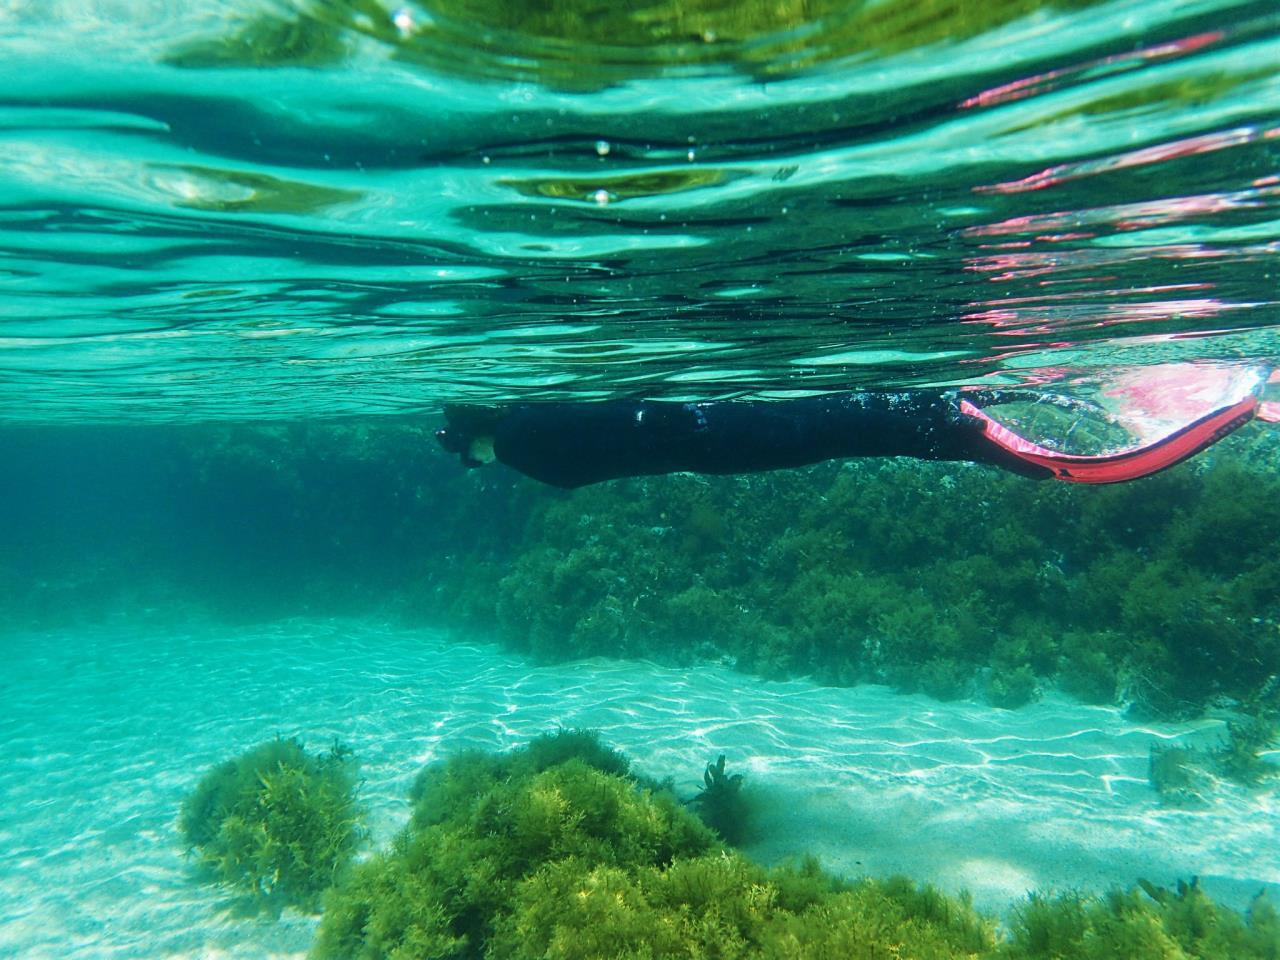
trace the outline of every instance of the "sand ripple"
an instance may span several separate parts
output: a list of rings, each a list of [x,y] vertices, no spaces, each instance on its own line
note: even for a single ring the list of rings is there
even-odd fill
[[[356,748],[376,839],[386,839],[408,816],[404,793],[420,765],[461,746],[505,749],[559,724],[596,727],[654,776],[672,775],[691,795],[703,764],[721,752],[769,797],[765,839],[749,852],[769,860],[809,849],[845,872],[902,872],[973,891],[979,903],[996,908],[1031,887],[1104,887],[1144,876],[1160,883],[1199,873],[1212,893],[1240,902],[1265,884],[1280,884],[1280,799],[1225,786],[1212,806],[1194,811],[1162,810],[1146,782],[1147,749],[1155,739],[1211,740],[1221,727],[1212,721],[1180,726],[1133,724],[1116,711],[1054,699],[1014,712],[895,694],[884,688],[832,689],[802,681],[762,682],[713,664],[687,670],[599,660],[541,668],[491,647],[373,623],[294,621],[269,626],[159,635],[112,630],[2,639],[0,811],[0,955],[29,958],[302,957],[315,920],[288,914],[279,922],[236,919],[217,889],[195,884],[174,826],[180,800],[209,765],[266,737],[297,735],[316,748],[336,737]]]

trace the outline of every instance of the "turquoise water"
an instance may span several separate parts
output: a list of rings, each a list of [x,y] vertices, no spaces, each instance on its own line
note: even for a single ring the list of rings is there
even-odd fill
[[[1194,718],[1155,720],[1069,698],[1037,663],[1037,698],[1013,711],[984,703],[972,685],[951,703],[874,684],[827,687],[819,675],[770,680],[731,669],[733,650],[707,650],[691,625],[676,663],[613,659],[539,663],[495,644],[491,598],[482,618],[450,606],[469,569],[500,585],[531,517],[565,502],[499,469],[464,474],[431,443],[443,403],[540,399],[786,397],[850,388],[969,384],[1071,391],[1148,364],[1211,361],[1262,370],[1280,364],[1280,16],[1273,0],[743,4],[490,4],[476,0],[57,0],[0,5],[0,850],[0,955],[27,958],[304,957],[319,921],[306,913],[246,917],[229,892],[201,880],[176,826],[180,805],[207,768],[275,735],[355,750],[373,851],[409,820],[409,787],[422,765],[468,747],[504,751],[558,726],[589,726],[687,798],[720,751],[770,800],[749,855],[769,864],[812,852],[843,876],[903,874],[973,898],[998,917],[1030,889],[1097,891],[1196,876],[1215,899],[1242,910],[1261,889],[1280,897],[1280,801],[1273,781],[1250,787],[1212,776],[1198,805],[1163,805],[1147,776],[1152,744],[1214,750],[1244,709],[1276,709],[1274,681],[1250,704],[1210,697]],[[691,533],[656,507],[643,533],[730,570],[713,514]],[[1077,573],[1049,536],[1020,548],[1048,590]],[[1280,622],[1266,570],[1252,582],[1255,634]],[[1144,564],[1143,515],[1116,514],[1116,537]],[[1275,439],[1236,453],[1256,477],[1274,477]],[[571,523],[589,546],[612,509],[606,499]],[[1186,562],[1232,550],[1187,537]],[[1164,512],[1195,512],[1189,493]],[[951,477],[927,493],[947,503]]]
[[[810,851],[842,871],[929,876],[949,889],[969,888],[983,908],[1000,909],[1030,888],[1103,888],[1138,875],[1165,879],[1194,863],[1211,894],[1244,907],[1261,887],[1280,888],[1274,851],[1280,840],[1280,798],[1229,788],[1202,810],[1165,810],[1145,782],[1149,742],[1196,743],[1219,733],[1221,723],[1135,724],[1113,708],[1086,707],[1057,697],[994,722],[990,708],[899,695],[875,686],[838,690],[802,681],[769,684],[711,664],[693,674],[645,663],[586,661],[563,667],[540,667],[488,647],[372,622],[293,620],[253,629],[200,628],[141,636],[123,627],[11,638],[0,728],[9,758],[0,777],[7,803],[0,817],[0,838],[9,854],[0,878],[0,951],[20,957],[302,957],[314,933],[314,919],[288,911],[279,922],[237,916],[234,899],[193,881],[194,864],[174,841],[174,812],[201,769],[276,733],[303,730],[314,746],[338,736],[359,754],[373,840],[382,844],[408,819],[407,790],[421,765],[459,748],[508,749],[560,723],[597,728],[653,776],[674,776],[681,792],[692,792],[708,752],[751,753],[748,775],[769,785],[770,806],[761,841],[747,851],[768,860]]]

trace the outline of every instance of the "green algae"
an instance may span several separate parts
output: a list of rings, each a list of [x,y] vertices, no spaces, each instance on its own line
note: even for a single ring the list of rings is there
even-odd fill
[[[306,910],[317,909],[321,896],[347,869],[363,835],[360,810],[355,798],[356,772],[350,752],[337,744],[323,754],[309,755],[297,740],[276,739],[257,746],[207,772],[182,805],[178,827],[183,840],[197,851],[200,862],[210,876],[251,899],[257,908],[277,912],[286,905]]]
[[[745,957],[973,957],[993,946],[992,925],[967,903],[900,879],[846,883],[821,871],[816,862],[766,869],[723,847],[713,833],[665,788],[652,789],[642,777],[590,767],[582,755],[614,769],[622,758],[587,731],[556,733],[507,755],[464,752],[427,767],[415,788],[415,820],[384,851],[359,866],[331,894],[311,956],[317,960],[380,960],[384,958],[486,958]],[[723,777],[722,763],[710,767]]]
[[[1147,779],[1165,804],[1171,806],[1195,806],[1201,804],[1213,790],[1215,780],[1226,780],[1248,788],[1257,788],[1280,776],[1280,766],[1263,757],[1280,739],[1280,725],[1272,714],[1254,705],[1252,713],[1239,713],[1226,721],[1226,732],[1215,745],[1205,747],[1152,744]]]
[[[1280,949],[1280,916],[1261,894],[1244,916],[1214,903],[1194,880],[1171,891],[1141,880],[1136,889],[1094,897],[1073,893],[1050,898],[1033,894],[1015,913],[1010,939],[997,954],[1001,960],[1221,960],[1258,960],[1275,957]]]
[[[742,669],[770,677],[812,675],[831,683],[881,682],[944,699],[978,696],[1010,709],[1030,702],[1053,683],[1089,703],[1129,702],[1135,717],[1190,717],[1216,697],[1275,710],[1273,677],[1280,672],[1280,566],[1272,552],[1280,537],[1280,479],[1223,455],[1210,470],[1187,466],[1134,483],[1105,488],[1035,483],[980,467],[897,462],[833,464],[754,477],[708,478],[680,476],[622,481],[538,499],[502,570],[468,566],[469,582],[454,600],[473,628],[479,623],[513,646],[547,661],[594,655],[652,657],[682,664],[704,656],[729,656]]]
[[[430,816],[419,816],[383,851],[357,867],[331,892],[311,956],[315,960],[416,960],[486,958],[493,960],[606,960],[655,957],[817,960],[821,958],[955,960],[1272,960],[1280,954],[1280,919],[1263,896],[1243,915],[1213,902],[1194,880],[1167,890],[1141,879],[1133,889],[1099,895],[1030,893],[1002,926],[974,909],[968,895],[952,896],[902,877],[847,879],[828,874],[813,858],[769,869],[726,847],[671,794],[636,775],[628,760],[589,731],[559,731],[505,755],[466,751],[428,766],[415,789],[415,806],[430,805]],[[727,779],[719,760],[708,768],[708,785]],[[584,755],[613,772],[584,763]]]
[[[753,827],[753,807],[750,794],[746,788],[744,776],[740,774],[725,774],[725,754],[720,754],[715,763],[708,763],[704,772],[702,789],[689,803],[704,823],[708,826],[725,842],[733,846],[740,846],[752,839]]]
[[[676,858],[701,855],[715,847],[714,836],[668,794],[642,791],[630,780],[595,770],[575,757],[545,770],[497,780],[473,779],[474,791],[456,789],[461,778],[455,762],[447,803],[438,791],[429,816],[421,817],[394,841],[391,849],[356,867],[348,880],[330,896],[313,955],[318,958],[365,958],[415,956],[481,956],[522,883],[549,864],[567,862],[632,868],[667,864]]]

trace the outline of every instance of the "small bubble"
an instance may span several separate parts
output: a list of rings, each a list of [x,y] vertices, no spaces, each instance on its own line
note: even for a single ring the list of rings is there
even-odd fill
[[[602,188],[596,191],[591,195],[591,199],[599,206],[607,206],[613,198],[611,194],[606,190]]]
[[[486,165],[491,164],[491,159],[487,154],[482,157],[482,163]]]
[[[691,162],[695,160],[696,155],[694,149],[687,150],[687,159]]]
[[[607,141],[602,139],[595,142],[595,151],[599,156],[604,157],[610,153],[611,147],[610,143]]]

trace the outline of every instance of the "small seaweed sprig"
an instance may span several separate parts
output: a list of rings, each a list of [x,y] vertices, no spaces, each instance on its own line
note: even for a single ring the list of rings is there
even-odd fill
[[[726,756],[720,753],[716,762],[707,764],[704,773],[704,787],[690,802],[702,820],[731,845],[741,845],[749,834],[750,808],[743,791],[744,779],[740,774],[728,775],[725,771]]]
[[[741,774],[726,775],[725,771],[726,755],[720,754],[715,764],[708,763],[704,775],[704,790],[699,794],[699,799],[711,794],[722,792],[734,792],[740,789],[744,778]]]

